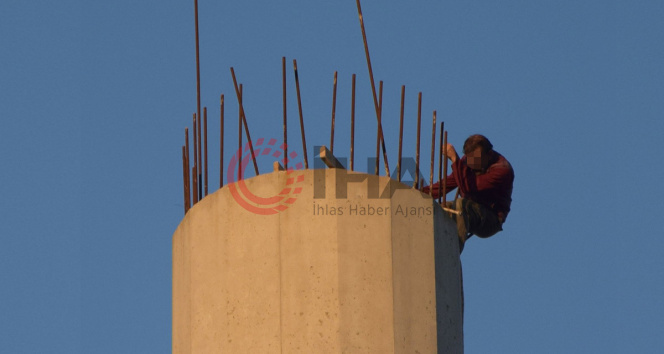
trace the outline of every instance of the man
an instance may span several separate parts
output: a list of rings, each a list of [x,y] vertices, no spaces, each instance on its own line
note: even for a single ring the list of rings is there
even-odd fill
[[[464,157],[460,159],[451,143],[446,145],[447,155],[452,164],[452,173],[446,178],[446,193],[458,187],[461,197],[454,202],[448,202],[447,207],[461,212],[456,218],[460,247],[462,251],[466,240],[473,234],[483,238],[489,237],[502,230],[502,226],[510,210],[514,173],[510,163],[500,154],[493,150],[493,146],[487,138],[482,135],[476,134],[466,139],[463,147]],[[423,192],[429,193],[429,189],[433,188],[433,198],[439,197],[439,182],[424,188]]]

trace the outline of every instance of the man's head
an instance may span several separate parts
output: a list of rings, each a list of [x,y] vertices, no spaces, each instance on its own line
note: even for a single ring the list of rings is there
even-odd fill
[[[488,168],[491,158],[493,155],[493,147],[489,140],[484,135],[476,134],[467,138],[464,144],[463,149],[467,159],[466,162],[470,168],[476,171],[484,171]]]

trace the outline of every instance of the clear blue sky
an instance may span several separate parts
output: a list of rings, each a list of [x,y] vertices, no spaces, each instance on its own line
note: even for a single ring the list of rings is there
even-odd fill
[[[664,128],[664,1],[380,1],[364,1],[363,9],[376,80],[385,80],[384,128],[391,162],[396,161],[400,86],[406,85],[405,155],[413,156],[417,92],[424,92],[424,151],[428,151],[431,110],[436,110],[450,132],[450,142],[458,146],[472,133],[484,133],[513,164],[516,174],[512,211],[503,232],[488,240],[470,239],[462,256],[466,299],[465,337],[466,353],[652,353],[664,351],[664,268],[661,199],[664,195],[661,138]],[[171,347],[171,236],[183,216],[181,157],[184,131],[196,109],[193,1],[4,1],[0,5],[0,145],[2,149],[0,195],[0,345],[6,353],[167,353]],[[237,112],[229,69],[232,65],[245,88],[245,104],[252,137],[279,137],[281,126],[281,56],[288,58],[290,145],[299,148],[296,104],[291,69],[292,58],[298,59],[308,144],[328,144],[333,72],[339,72],[335,152],[348,148],[350,76],[358,74],[358,161],[374,153],[375,119],[355,1],[200,1],[202,102],[217,118],[219,94],[227,95],[228,145],[236,142]],[[210,150],[217,151],[217,134],[211,135]],[[210,119],[210,131],[218,132],[218,120]]]

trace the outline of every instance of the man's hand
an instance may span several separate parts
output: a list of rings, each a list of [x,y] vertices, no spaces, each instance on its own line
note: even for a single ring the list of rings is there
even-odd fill
[[[448,143],[446,146],[447,157],[451,160],[452,163],[455,163],[458,158],[459,158],[455,149],[453,145]]]

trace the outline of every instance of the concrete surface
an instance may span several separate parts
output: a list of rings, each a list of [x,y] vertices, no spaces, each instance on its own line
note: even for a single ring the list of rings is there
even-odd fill
[[[263,211],[275,205],[284,210],[268,215],[259,215],[245,209],[232,197],[232,192],[240,190],[237,184],[224,187],[192,207],[173,235],[173,353],[463,353],[463,347],[459,253],[455,225],[431,198],[390,179],[337,169],[287,172],[279,171],[244,180],[248,191],[259,197],[284,196],[281,203],[246,203]]]

